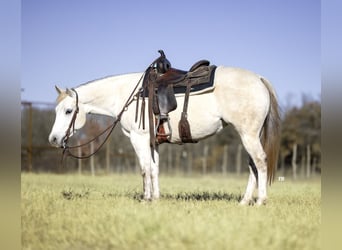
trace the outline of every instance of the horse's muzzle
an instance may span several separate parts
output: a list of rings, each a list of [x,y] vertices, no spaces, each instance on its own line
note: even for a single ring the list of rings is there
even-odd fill
[[[62,140],[58,138],[58,137],[54,135],[50,135],[49,138],[49,142],[52,146],[57,147],[62,147]]]

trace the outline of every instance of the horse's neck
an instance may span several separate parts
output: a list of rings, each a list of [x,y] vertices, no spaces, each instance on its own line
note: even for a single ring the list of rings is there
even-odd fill
[[[138,81],[141,76],[141,73],[136,73],[132,74],[128,74],[109,77],[94,81],[84,85],[79,86],[76,90],[79,94],[79,98],[81,103],[83,103],[87,113],[99,114],[104,115],[108,115],[114,117],[120,112],[130,94],[133,90]]]

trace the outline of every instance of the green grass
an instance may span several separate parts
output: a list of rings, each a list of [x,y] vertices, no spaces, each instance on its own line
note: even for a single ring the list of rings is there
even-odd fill
[[[247,178],[211,176],[193,178],[160,176],[160,184],[162,196],[160,200],[155,202],[141,202],[142,181],[139,175],[86,176],[41,174],[22,174],[21,201],[22,227],[22,249],[173,249],[287,249],[291,250],[320,249],[321,203],[321,187],[320,180],[303,182],[297,181],[275,182],[269,190],[269,201],[265,207],[240,207],[238,201],[243,193],[247,182]]]

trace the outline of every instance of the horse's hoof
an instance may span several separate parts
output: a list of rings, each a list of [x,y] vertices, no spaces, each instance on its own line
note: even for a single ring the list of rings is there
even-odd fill
[[[239,203],[240,206],[248,206],[253,204],[252,200],[250,200],[242,199]]]
[[[140,201],[143,202],[148,202],[152,201],[152,197],[148,195],[149,196],[144,196],[146,195],[142,196]]]
[[[142,202],[144,204],[145,202],[145,204],[153,202],[152,201],[152,199],[150,198],[144,198],[139,200],[141,204]]]
[[[257,207],[258,206],[266,205],[266,199],[258,199],[256,203]]]
[[[153,195],[152,199],[155,200],[159,200],[160,196],[159,194],[157,195]]]

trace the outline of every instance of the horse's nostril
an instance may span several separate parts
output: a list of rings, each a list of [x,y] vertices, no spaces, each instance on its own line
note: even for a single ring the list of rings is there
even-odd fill
[[[57,142],[57,137],[55,136],[53,136],[49,138],[50,143],[52,144],[56,144]]]

